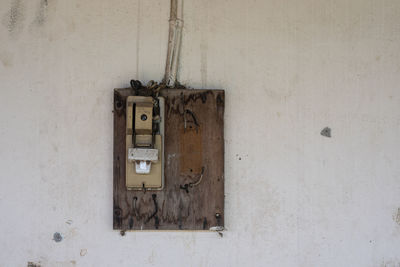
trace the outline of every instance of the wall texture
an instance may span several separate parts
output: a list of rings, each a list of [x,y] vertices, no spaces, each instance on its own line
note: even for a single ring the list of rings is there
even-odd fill
[[[90,1],[68,0],[1,0],[0,8],[0,266],[27,266],[28,262],[49,266],[394,266],[400,266],[400,3],[396,0],[209,0],[205,1],[185,0],[184,11],[185,20],[180,73],[181,82],[193,88],[226,88],[226,231],[222,239],[216,233],[150,232],[128,233],[123,237],[112,229],[112,88],[128,86],[130,78],[162,80],[168,36],[169,1],[153,0],[106,0]],[[331,138],[319,134],[324,127],[332,128]],[[52,236],[58,231],[63,240],[57,243]]]

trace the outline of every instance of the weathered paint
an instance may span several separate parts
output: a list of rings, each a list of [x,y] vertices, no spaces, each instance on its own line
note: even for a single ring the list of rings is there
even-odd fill
[[[169,1],[154,0],[70,1],[50,0],[43,12],[43,24],[35,23],[41,15],[41,0],[2,0],[0,4],[0,182],[0,266],[26,266],[28,262],[57,267],[55,263],[85,266],[203,266],[397,266],[400,261],[400,226],[397,221],[400,198],[399,179],[400,137],[400,0],[341,0],[331,1],[309,0],[233,0],[203,1],[185,0],[185,22],[182,43],[180,81],[194,88],[222,88],[226,90],[225,101],[225,225],[227,229],[222,239],[215,233],[142,232],[121,234],[112,230],[112,130],[113,88],[128,87],[130,78],[162,80],[164,72],[168,31]],[[327,125],[333,130],[332,138],[324,138],[319,132]],[[60,232],[64,238],[59,244],[52,240],[54,232]],[[81,249],[89,251],[84,257],[80,256]]]

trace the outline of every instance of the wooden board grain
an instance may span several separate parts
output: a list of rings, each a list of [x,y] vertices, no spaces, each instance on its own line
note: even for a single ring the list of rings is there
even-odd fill
[[[114,207],[113,220],[113,228],[124,231],[131,230],[207,230],[215,226],[224,226],[224,90],[202,90],[168,89],[164,90],[160,93],[165,99],[165,188],[160,191],[131,191],[126,189],[125,182],[125,130],[126,116],[125,109],[127,96],[134,94],[131,88],[114,90],[114,138],[113,203]]]

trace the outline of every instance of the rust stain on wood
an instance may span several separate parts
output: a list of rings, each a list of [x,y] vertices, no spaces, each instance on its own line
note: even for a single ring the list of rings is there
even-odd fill
[[[188,128],[180,130],[180,141],[181,139],[180,146],[180,168],[181,174],[191,175],[200,173],[202,169],[203,165],[202,152],[202,132],[200,127],[190,125]]]

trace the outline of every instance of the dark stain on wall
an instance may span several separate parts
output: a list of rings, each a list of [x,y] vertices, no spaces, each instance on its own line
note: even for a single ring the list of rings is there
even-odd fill
[[[396,211],[394,216],[393,217],[394,221],[399,225],[400,225],[400,208],[398,208],[397,211]]]
[[[61,242],[63,238],[62,239],[62,235],[58,232],[55,232],[53,235],[53,240],[56,242]]]
[[[40,263],[28,262],[27,265],[27,267],[41,267],[41,264]]]
[[[321,132],[320,134],[323,136],[330,138],[331,136],[331,128],[327,127],[325,127]]]
[[[47,16],[48,0],[40,0],[39,7],[36,15],[35,22],[37,25],[41,26],[46,22]]]
[[[13,0],[9,11],[3,19],[3,23],[7,28],[11,35],[17,35],[21,33],[23,29],[23,25],[25,17],[24,12],[24,5],[22,0]]]

